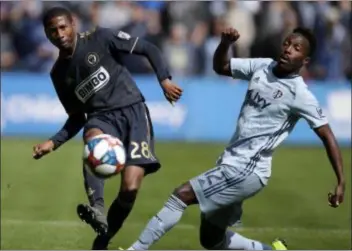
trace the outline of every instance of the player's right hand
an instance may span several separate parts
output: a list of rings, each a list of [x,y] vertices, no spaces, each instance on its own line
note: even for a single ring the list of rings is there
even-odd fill
[[[54,148],[54,144],[52,140],[48,140],[40,144],[34,146],[33,149],[33,158],[35,159],[39,159],[45,155],[51,152]]]
[[[164,92],[165,98],[172,104],[180,99],[182,95],[183,90],[177,85],[169,80],[168,78],[161,83],[162,88]]]
[[[228,44],[231,44],[235,42],[239,39],[240,35],[238,31],[236,29],[232,28],[227,28],[222,32],[221,37],[221,42]]]
[[[336,186],[334,193],[330,192],[328,195],[328,198],[329,206],[336,208],[337,207],[343,202],[344,198],[345,184],[343,183],[341,183]]]

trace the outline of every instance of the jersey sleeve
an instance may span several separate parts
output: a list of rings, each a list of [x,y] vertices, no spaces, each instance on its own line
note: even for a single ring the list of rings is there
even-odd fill
[[[296,97],[293,104],[293,111],[297,116],[306,120],[312,129],[317,128],[326,124],[328,124],[328,120],[323,111],[318,101],[311,91],[310,92],[306,86],[296,92]]]
[[[233,79],[234,78],[244,80],[250,80],[253,74],[253,73],[262,68],[269,65],[273,62],[273,60],[269,58],[253,58],[255,59],[247,58],[231,58],[230,63],[230,67]]]
[[[123,31],[105,28],[101,30],[102,33],[108,48],[110,50],[113,52],[121,52],[128,53],[132,54],[134,51],[138,42],[139,38],[140,37],[133,37],[129,34]]]

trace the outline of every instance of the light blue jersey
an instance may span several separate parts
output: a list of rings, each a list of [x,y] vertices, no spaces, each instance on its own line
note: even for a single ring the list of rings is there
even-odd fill
[[[312,128],[317,128],[328,123],[327,119],[322,112],[317,100],[309,90],[301,77],[296,75],[283,79],[279,79],[273,75],[272,69],[277,63],[271,59],[260,58],[254,59],[245,59],[233,58],[231,61],[231,69],[233,78],[250,81],[247,93],[238,118],[237,127],[235,132],[224,152],[217,162],[217,165],[226,165],[234,167],[243,178],[253,173],[259,176],[263,183],[267,184],[268,180],[271,175],[271,169],[272,155],[274,150],[290,133],[299,119],[304,118]]]

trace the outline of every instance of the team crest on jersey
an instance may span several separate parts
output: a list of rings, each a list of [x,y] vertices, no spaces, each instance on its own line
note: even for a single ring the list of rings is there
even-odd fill
[[[325,116],[322,108],[318,107],[316,108],[318,115],[321,117],[319,118],[324,118]]]
[[[99,61],[99,57],[97,53],[91,52],[89,53],[88,53],[86,57],[86,62],[87,60],[88,65],[93,66],[95,66]]]
[[[273,94],[273,98],[276,99],[281,98],[283,94],[284,93],[280,90],[276,90]]]

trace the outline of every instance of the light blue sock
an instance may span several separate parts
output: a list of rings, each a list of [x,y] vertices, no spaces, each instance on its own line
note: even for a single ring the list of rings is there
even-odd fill
[[[183,203],[180,199],[173,195],[168,199],[168,200],[160,212],[150,220],[146,227],[141,234],[139,238],[128,250],[147,250],[155,243],[161,238],[178,223],[181,218],[183,213],[187,206],[187,205]]]
[[[237,233],[231,232],[233,231],[228,230],[226,233],[226,241],[224,249],[231,250],[272,250],[272,247],[268,245],[261,242],[255,240],[249,239]]]

